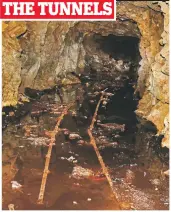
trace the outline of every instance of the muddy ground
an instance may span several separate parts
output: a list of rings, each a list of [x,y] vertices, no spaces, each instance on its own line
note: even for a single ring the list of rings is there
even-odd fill
[[[115,210],[119,209],[118,203],[113,200],[110,188],[103,174],[95,153],[89,142],[87,130],[91,122],[96,105],[100,97],[100,91],[104,88],[102,83],[97,84],[84,76],[82,84],[65,86],[42,92],[29,90],[27,94],[31,100],[31,103],[26,103],[18,108],[4,108],[3,114],[3,151],[2,155],[3,173],[2,183],[3,191],[2,209],[9,209],[9,204],[13,204],[16,210],[36,210],[40,209],[57,210],[91,210],[95,209],[106,210]],[[137,118],[134,112],[136,108],[138,99],[134,95],[134,90],[130,82],[125,81],[123,88],[116,89],[116,84],[114,87],[107,85],[109,95],[101,104],[98,114],[98,118],[93,131],[99,149],[104,161],[108,167],[113,181],[113,186],[115,191],[118,195],[119,202],[125,209],[150,210],[167,210],[169,207],[169,182],[167,177],[162,173],[168,169],[168,151],[160,148],[160,138],[155,137],[156,129],[152,124]],[[61,130],[56,136],[56,144],[53,148],[45,194],[44,205],[36,205],[38,197],[44,166],[45,157],[50,139],[50,132],[54,129],[56,122],[64,107],[63,106],[75,101],[74,106],[70,109],[68,114],[64,118],[60,126]],[[72,175],[74,167],[81,167],[94,174],[85,176],[80,172],[76,178]],[[12,189],[12,185],[11,181],[17,181],[22,187],[18,189]],[[124,126],[124,130],[120,129]],[[115,126],[115,129],[110,127]],[[119,126],[117,131],[116,126]]]

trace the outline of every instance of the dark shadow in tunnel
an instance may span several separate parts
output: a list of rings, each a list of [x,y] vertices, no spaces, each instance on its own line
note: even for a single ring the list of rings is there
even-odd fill
[[[130,60],[136,60],[137,56],[139,56],[139,38],[135,37],[125,36],[117,36],[110,34],[107,36],[103,36],[99,34],[94,34],[93,39],[94,37],[95,42],[101,43],[100,44],[100,48],[106,53],[107,53],[112,57],[117,60],[119,59]]]

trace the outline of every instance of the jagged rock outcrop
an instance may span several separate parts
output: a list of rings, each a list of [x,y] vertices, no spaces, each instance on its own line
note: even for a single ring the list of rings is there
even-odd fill
[[[18,93],[23,93],[26,87],[37,89],[42,89],[49,88],[57,84],[61,77],[65,77],[69,71],[81,71],[84,67],[85,63],[84,59],[85,53],[82,42],[87,34],[96,33],[106,36],[110,34],[124,36],[132,36],[140,38],[139,50],[141,55],[140,67],[138,71],[139,76],[136,90],[139,92],[142,98],[139,103],[137,114],[146,119],[151,121],[156,125],[159,134],[165,134],[162,145],[168,147],[169,143],[168,138],[168,133],[169,91],[168,86],[169,76],[169,67],[168,62],[169,58],[168,37],[169,29],[168,25],[169,19],[169,4],[164,2],[132,1],[118,2],[117,7],[117,22],[111,22],[45,22],[3,22],[3,106],[12,105],[17,105]],[[75,29],[78,34],[74,39],[69,39],[72,29]]]
[[[21,82],[21,76],[20,78],[21,68],[21,62],[20,58],[22,49],[17,38],[19,36],[25,32],[26,30],[26,26],[25,22],[16,22],[10,21],[12,22],[3,23],[2,28],[2,44],[3,42],[2,49],[2,97],[3,101],[1,105],[6,106],[12,105],[13,106],[17,104],[18,100],[18,89]]]
[[[164,28],[160,38],[159,42],[162,47],[160,51],[158,51],[153,60],[150,64],[150,71],[146,80],[146,90],[142,98],[139,102],[139,106],[137,112],[137,113],[145,118],[155,124],[158,130],[158,134],[163,134],[164,136],[162,142],[162,146],[169,147],[169,117],[168,119],[169,113],[169,2],[154,2],[160,5],[164,18]]]

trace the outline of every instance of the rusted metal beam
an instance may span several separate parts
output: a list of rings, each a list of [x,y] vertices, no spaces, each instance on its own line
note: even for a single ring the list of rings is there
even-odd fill
[[[113,183],[107,167],[104,162],[102,156],[101,156],[97,146],[96,143],[95,139],[92,134],[92,130],[93,130],[96,119],[100,104],[102,102],[105,95],[105,92],[103,91],[101,96],[96,107],[92,120],[92,121],[88,130],[89,131],[87,131],[90,138],[90,142],[92,145],[95,151],[100,164],[102,168],[103,173],[105,176],[112,191],[112,194],[114,199],[118,204],[121,210],[121,206],[120,205],[118,196],[113,187]]]
[[[71,104],[63,110],[62,114],[58,117],[56,126],[55,127],[52,133],[51,134],[51,138],[48,150],[46,157],[45,165],[41,183],[40,190],[37,202],[37,204],[43,204],[45,190],[47,178],[49,171],[49,167],[50,161],[53,145],[55,145],[55,137],[58,132],[59,132],[59,128],[60,124],[64,117],[67,113],[69,109],[73,104]]]

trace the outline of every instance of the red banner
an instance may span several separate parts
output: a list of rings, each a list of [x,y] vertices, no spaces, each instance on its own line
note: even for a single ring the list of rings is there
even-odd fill
[[[98,0],[92,1],[88,0],[76,1],[72,0],[66,1],[53,1],[51,0],[47,1],[43,0],[37,1],[38,0],[30,1],[26,1],[22,0],[18,1],[13,1],[7,0],[5,1],[1,0],[0,7],[0,19],[22,19],[26,20],[29,19],[42,19],[65,20],[115,20],[116,16],[116,0]]]

